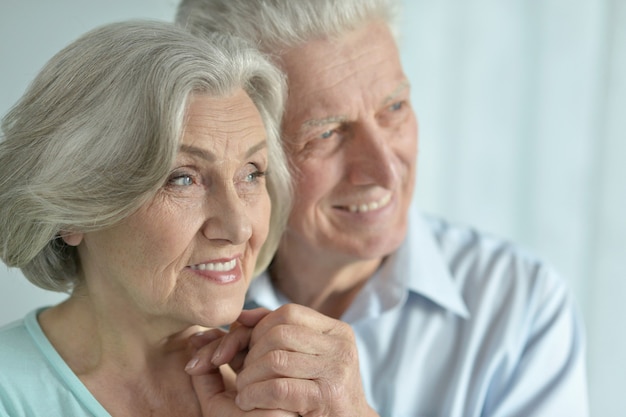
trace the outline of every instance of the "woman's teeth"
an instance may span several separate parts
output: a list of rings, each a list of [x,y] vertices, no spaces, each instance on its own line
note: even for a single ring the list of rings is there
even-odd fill
[[[221,262],[209,263],[193,265],[190,268],[193,270],[221,271],[230,271],[235,267],[236,263],[236,259],[226,262]]]

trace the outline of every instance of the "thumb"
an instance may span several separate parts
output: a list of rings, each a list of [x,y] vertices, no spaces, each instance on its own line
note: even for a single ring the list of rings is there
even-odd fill
[[[257,325],[259,321],[269,314],[271,311],[267,309],[263,308],[257,308],[250,310],[243,310],[237,320],[237,324],[241,324],[248,327],[253,327]]]
[[[192,384],[203,413],[203,415],[208,415],[211,408],[211,403],[214,398],[225,391],[225,387],[223,379],[219,369],[212,369],[210,372],[199,375],[191,376]]]

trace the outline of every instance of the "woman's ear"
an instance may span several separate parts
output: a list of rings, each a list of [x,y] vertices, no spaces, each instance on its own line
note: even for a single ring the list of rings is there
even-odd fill
[[[79,233],[61,232],[60,235],[63,240],[67,245],[72,246],[78,246],[82,241],[83,237],[83,233]]]

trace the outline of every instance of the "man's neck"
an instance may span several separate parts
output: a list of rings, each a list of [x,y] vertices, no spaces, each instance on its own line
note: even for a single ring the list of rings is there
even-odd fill
[[[294,245],[283,245],[279,250],[269,270],[273,284],[292,302],[310,307],[328,316],[339,319],[352,303],[359,291],[381,264],[383,258],[363,260],[349,259],[347,257],[328,253],[314,253],[308,248],[304,249]]]

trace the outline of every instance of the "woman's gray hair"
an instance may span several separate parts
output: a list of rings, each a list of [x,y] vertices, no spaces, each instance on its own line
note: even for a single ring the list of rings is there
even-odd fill
[[[187,105],[192,94],[206,94],[216,97],[227,97],[241,87],[247,92],[260,113],[267,132],[269,159],[268,191],[272,201],[270,233],[257,262],[255,274],[264,269],[271,260],[283,230],[291,200],[289,175],[279,138],[285,91],[284,80],[278,70],[254,48],[244,41],[220,34],[212,34],[199,38],[174,25],[162,22],[138,21],[110,24],[87,33],[55,55],[44,67],[24,95],[2,121],[2,140],[0,144],[0,256],[8,266],[19,267],[29,280],[42,288],[58,291],[70,291],[82,281],[77,249],[64,243],[60,236],[63,232],[89,232],[109,227],[130,215],[151,198],[165,182],[177,154],[183,130]]]
[[[263,51],[276,55],[281,55],[283,51],[311,40],[331,38],[358,28],[371,21],[378,20],[386,22],[395,36],[399,5],[397,0],[182,0],[179,4],[175,22],[195,34],[201,34],[213,31],[232,34],[256,43]]]

